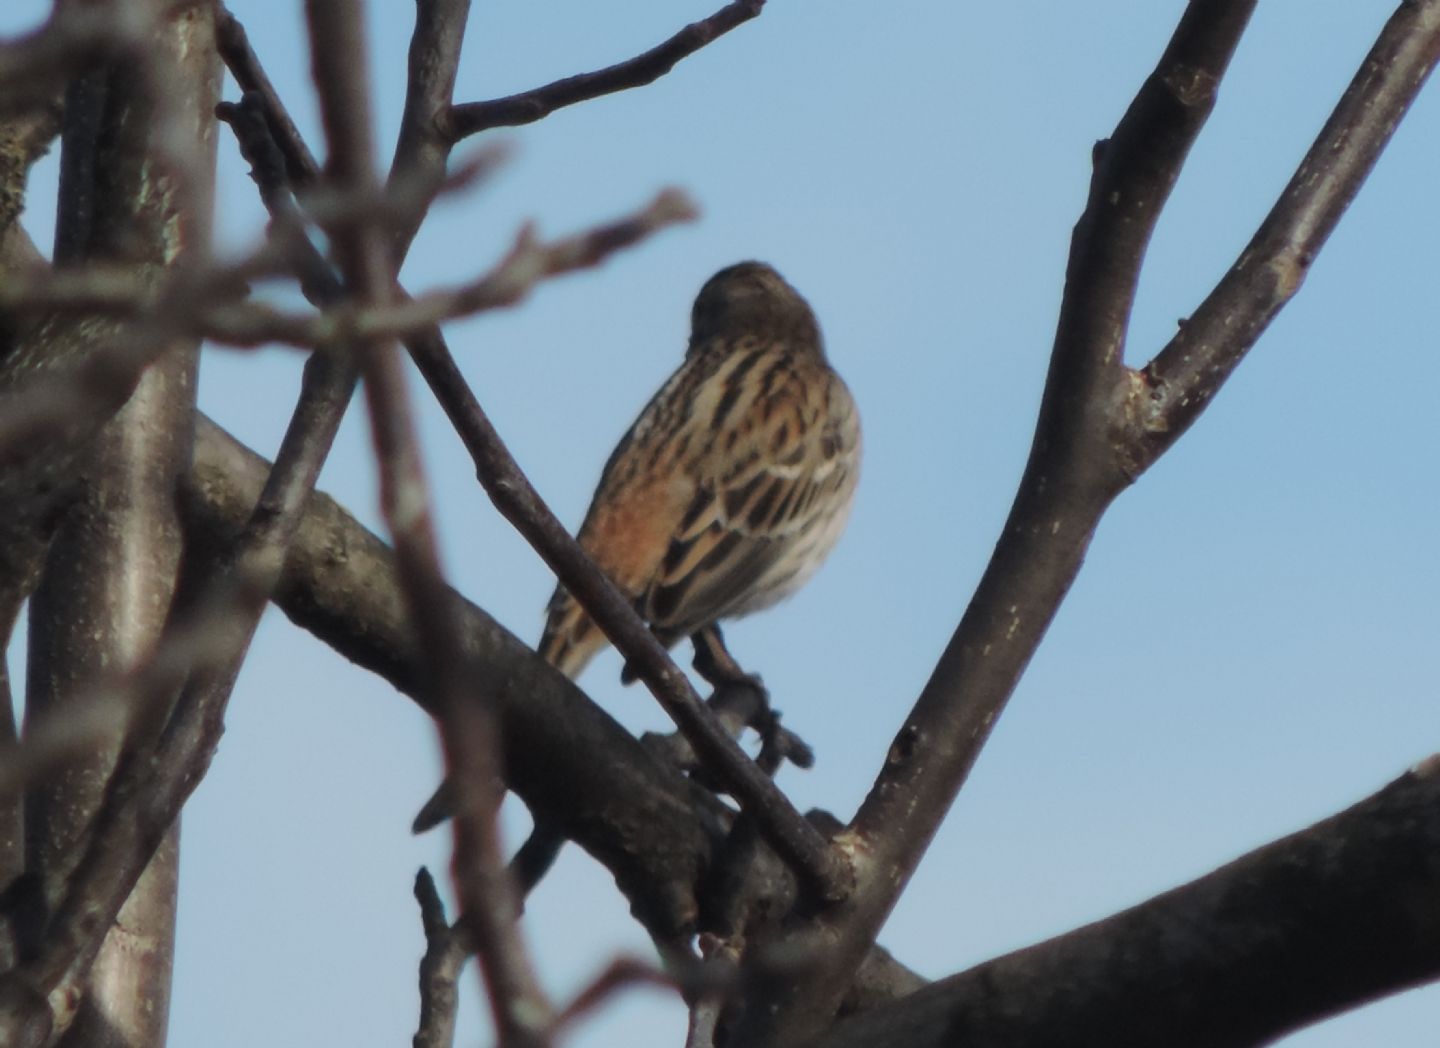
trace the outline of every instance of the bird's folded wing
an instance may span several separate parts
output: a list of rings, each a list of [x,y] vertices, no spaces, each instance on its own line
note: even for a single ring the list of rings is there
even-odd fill
[[[644,598],[645,610],[652,623],[681,634],[734,613],[768,603],[767,590],[792,575],[801,565],[789,566],[785,562],[803,548],[805,536],[834,512],[834,495],[845,465],[837,460],[827,439],[827,420],[815,399],[781,389],[773,393],[762,411],[741,404],[728,415],[735,422],[713,433],[711,454],[703,458],[693,498]]]

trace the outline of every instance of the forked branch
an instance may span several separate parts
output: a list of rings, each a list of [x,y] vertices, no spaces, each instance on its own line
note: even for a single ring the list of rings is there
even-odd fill
[[[1262,1044],[1350,1007],[1440,976],[1440,758],[1432,758],[1372,797],[1299,833],[1271,843],[1189,884],[1102,920],[934,983],[901,1001],[847,1022],[806,1044],[806,1048],[870,1048],[878,1044],[930,1048],[961,1044],[1015,1046],[1058,1043],[1105,1045],[1109,1048],[1208,1048]]]
[[[1253,0],[1191,2],[1164,55],[1107,144],[1098,147],[1090,200],[1075,230],[1056,339],[1031,455],[1005,529],[970,606],[890,751],[869,795],[840,841],[855,850],[858,887],[852,899],[789,937],[792,956],[805,956],[786,980],[767,979],[762,959],[753,964],[760,999],[749,1001],[738,1036],[743,1043],[791,1044],[824,1028],[863,950],[871,943],[950,806],[1078,571],[1091,537],[1109,503],[1167,446],[1165,410],[1185,424],[1203,407],[1204,398],[1160,388],[1164,410],[1144,404],[1145,383],[1121,359],[1136,281],[1151,231],[1255,4]],[[1197,393],[1204,392],[1185,369],[1198,367],[1213,390],[1289,296],[1299,274],[1361,182],[1434,64],[1440,44],[1440,0],[1402,4],[1259,239],[1278,246],[1268,275],[1258,281],[1273,292],[1252,297],[1252,309],[1223,284],[1215,294],[1242,313],[1202,317],[1200,330],[1224,345],[1184,364],[1185,351],[1170,347],[1151,371]],[[1260,257],[1247,253],[1236,268],[1253,270]]]

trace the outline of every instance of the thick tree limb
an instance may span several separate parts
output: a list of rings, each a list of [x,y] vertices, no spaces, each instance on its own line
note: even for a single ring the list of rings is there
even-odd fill
[[[1109,410],[1122,375],[1121,352],[1124,328],[1147,238],[1188,149],[1212,104],[1213,94],[1255,1],[1191,4],[1163,57],[1100,156],[1088,208],[1075,230],[1059,326],[1032,452],[1005,529],[971,603],[887,756],[877,781],[840,842],[855,853],[858,887],[852,899],[789,937],[811,963],[800,978],[775,980],[759,969],[752,974],[756,991],[738,1035],[742,1043],[785,1044],[820,1030],[838,1007],[845,985],[922,857],[1078,570],[1095,525],[1126,479],[1111,455]]]
[[[1215,90],[1253,7],[1253,0],[1191,2],[1169,46],[1107,145],[1099,148],[1089,204],[1075,230],[1055,346],[1031,457],[1000,541],[968,609],[886,759],[877,781],[840,842],[855,852],[859,887],[851,900],[787,937],[797,977],[778,979],[756,958],[749,983],[756,991],[737,1036],[745,1044],[787,1044],[823,1029],[862,952],[868,947],[942,820],[1072,581],[1097,523],[1112,499],[1159,453],[1145,454],[1144,409],[1134,404],[1142,382],[1123,366],[1124,337],[1143,253],[1156,217],[1212,102]],[[1288,234],[1268,227],[1266,242],[1320,244],[1310,230],[1322,213],[1331,225],[1351,197],[1434,62],[1440,25],[1440,0],[1402,5],[1313,154],[1325,162],[1296,176],[1306,202],[1279,206]],[[1258,332],[1232,326],[1227,315],[1224,339],[1236,361]]]
[[[612,871],[639,919],[659,942],[675,943],[693,933],[698,909],[694,893],[720,825],[697,816],[694,794],[681,776],[658,763],[633,737],[566,679],[479,609],[450,590],[460,621],[466,657],[500,708],[507,783],[539,817],[556,824]],[[380,675],[432,713],[438,713],[421,684],[422,653],[404,608],[393,551],[329,498],[317,492],[308,503],[275,594],[276,603],[294,621],[352,661]],[[195,466],[183,489],[190,540],[207,547],[228,540],[242,527],[270,465],[202,416],[198,426]]]
[[[599,228],[553,246],[540,248],[541,256],[514,256],[496,272],[496,283],[523,290],[538,277],[574,265],[592,265],[605,255],[644,234],[643,222],[626,221],[612,226]],[[272,91],[268,95],[257,91],[247,93],[241,103],[225,114],[237,133],[247,154],[257,160],[274,150],[276,137],[291,170],[299,169],[307,181],[316,176],[311,155]],[[648,885],[644,901],[633,895],[637,911],[658,940],[671,950],[686,937],[685,929],[693,925],[695,910],[693,891],[694,867],[690,865],[679,879],[673,877],[663,886]],[[240,82],[255,85],[268,85],[258,59],[243,43],[243,33],[232,19],[230,30],[232,45],[225,54]],[[300,259],[299,271],[313,300],[331,302],[338,283],[326,264],[312,249]],[[426,19],[450,19],[455,16],[445,3],[422,5],[420,32],[453,33],[455,26],[425,28]],[[537,766],[548,771],[545,784],[563,782],[565,778],[549,770],[548,761],[537,761],[532,757],[523,762],[525,767]],[[577,840],[590,841],[593,853],[604,828],[597,823],[594,832],[570,832]],[[467,658],[482,677],[489,673],[484,658],[479,658],[468,640]],[[622,883],[639,881],[624,863],[610,863],[612,869],[618,869]],[[433,103],[433,85],[428,83],[411,88]],[[268,182],[283,178],[273,163],[264,164]],[[596,811],[583,808],[575,810],[582,826]],[[354,605],[341,600],[335,611],[347,614]],[[522,786],[519,791],[538,812],[534,798]],[[604,814],[611,831],[618,829],[608,810]],[[430,70],[423,75],[445,79],[446,73]],[[672,861],[665,866],[667,875],[674,874],[678,866]],[[256,114],[264,113],[264,126],[254,127]],[[412,688],[412,693],[425,705],[430,699]],[[592,799],[601,799],[604,795],[591,789],[585,795]],[[262,191],[269,204],[272,194],[262,180]],[[603,857],[611,850],[601,846],[596,853]],[[507,751],[516,744],[511,736],[507,736]],[[553,744],[545,746],[547,754],[557,750]],[[438,716],[440,708],[430,704],[430,710]],[[682,846],[680,855],[692,860]],[[526,705],[526,714],[535,707]],[[573,715],[564,720],[573,723]],[[677,839],[685,841],[685,832]]]
[[[1094,924],[938,981],[902,1001],[840,1024],[806,1048],[940,1048],[960,1044],[1012,1048],[1089,1044],[1118,1048],[1228,1048],[1260,1044],[1375,998],[1440,978],[1440,757],[1431,760],[1349,810],[1249,854],[1214,873]]]
[[[190,462],[197,342],[169,339],[123,409],[104,426],[88,456],[82,499],[69,511],[32,607],[27,719],[63,718],[88,677],[141,665],[157,643],[169,612],[180,560],[180,532],[173,495],[177,477]],[[196,10],[161,20],[137,13],[131,18],[132,50],[109,65],[76,80],[68,92],[56,258],[63,262],[96,257],[123,264],[155,280],[165,268],[181,268],[208,252],[214,161],[210,111],[218,94],[219,71],[208,13]],[[139,1048],[164,1043],[171,972],[177,869],[176,841],[173,829],[126,886],[68,953],[63,971],[55,967],[31,983],[49,992],[55,1032],[69,1030],[62,1043],[80,1045],[114,1037]],[[27,867],[40,880],[45,907],[58,910],[37,951],[43,957],[73,889],[72,875],[88,848],[92,820],[104,804],[108,778],[123,745],[151,745],[158,726],[149,722],[70,763],[31,794],[27,814]],[[133,56],[143,39],[149,71],[140,74]],[[47,355],[64,356],[66,348],[41,344]]]
[[[657,761],[640,743],[569,681],[482,611],[451,590],[460,620],[467,661],[491,690],[499,709],[507,784],[541,820],[554,823],[610,870],[637,917],[663,949],[674,950],[695,933],[698,916],[697,887],[713,861],[714,844],[726,831],[724,812],[671,768]],[[428,695],[420,686],[421,651],[402,604],[393,551],[327,496],[316,492],[307,505],[273,599],[295,623],[433,712]],[[243,525],[270,465],[202,415],[197,430],[195,466],[182,487],[189,541],[201,549],[228,544]],[[856,987],[855,1007],[866,1007],[907,992],[920,982],[881,952],[863,968]]]
[[[0,43],[0,115],[9,116],[49,104],[52,96],[62,91],[71,77],[101,62],[104,58],[126,48],[147,43],[150,26],[147,14],[123,5],[96,6],[58,3],[46,23],[32,32]]]
[[[0,119],[0,286],[6,283],[16,271],[40,263],[39,255],[19,224],[30,168],[46,151],[60,129],[60,101],[58,92],[35,111]],[[28,512],[0,514],[0,652],[7,648],[23,602],[37,580],[49,531],[42,506]],[[0,886],[9,884],[24,871],[22,798],[17,796],[0,805]],[[0,745],[16,741],[17,731],[8,662],[0,656]],[[19,327],[17,319],[0,308],[0,362],[13,351]],[[0,949],[0,969],[12,960]]]
[[[48,149],[60,130],[61,97],[59,91],[29,112],[12,117],[0,118],[0,239],[8,236],[23,210],[26,185],[31,167]],[[5,336],[0,333],[0,359],[5,356],[9,349]]]
[[[85,976],[98,932],[103,932],[205,769],[218,737],[221,717],[235,675],[283,560],[284,551],[349,399],[354,376],[328,359],[318,358],[308,367],[301,401],[273,469],[243,532],[216,560],[219,569],[202,581],[186,612],[171,619],[150,663],[122,688],[135,747],[126,751],[107,784],[83,854],[64,884],[64,894],[42,942],[18,975],[26,984],[49,989],[58,1009],[74,997],[76,984]],[[156,1004],[155,993],[131,993],[131,1000],[143,1007]],[[165,506],[173,506],[173,477],[162,492]],[[149,1006],[148,1014],[164,1023],[164,1010]],[[213,105],[213,93],[201,108],[207,122]],[[204,46],[195,46],[192,54],[207,56]],[[180,455],[188,470],[189,448]]]

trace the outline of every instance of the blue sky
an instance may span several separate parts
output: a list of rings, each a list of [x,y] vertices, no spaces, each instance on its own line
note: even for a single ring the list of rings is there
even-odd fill
[[[704,215],[590,272],[548,284],[520,308],[453,325],[450,340],[482,402],[561,519],[577,524],[611,445],[681,356],[692,295],[715,268],[751,256],[773,262],[811,301],[865,419],[866,459],[853,523],[825,570],[795,599],[727,631],[738,657],[762,673],[787,721],[818,750],[817,768],[781,777],[796,802],[849,817],[957,620],[995,542],[1028,449],[1055,322],[1069,233],[1085,201],[1092,142],[1108,134],[1161,51],[1184,6],[1179,0],[981,4],[772,0],[763,14],[648,88],[588,103],[503,136],[515,159],[491,185],[437,207],[404,272],[411,290],[476,273],[498,258],[523,218],[556,236],[635,208],[666,184],[690,191]],[[1440,747],[1435,456],[1440,422],[1424,393],[1440,386],[1433,303],[1440,266],[1440,97],[1431,85],[1291,304],[1199,423],[1105,518],[1075,587],[882,941],[925,975],[942,975],[1131,905],[1355,802]],[[423,714],[271,612],[238,685],[218,759],[185,813],[172,1045],[402,1045],[413,1031],[420,922],[409,893],[416,867],[446,868],[445,835],[411,839],[406,826],[439,774],[435,736]],[[1394,7],[1380,0],[1278,0],[1262,4],[1153,241],[1131,331],[1129,360],[1148,359],[1236,257]],[[456,97],[494,97],[631,56],[719,4],[648,0],[624,4],[477,2]],[[552,579],[489,505],[438,410],[424,405],[424,431],[448,570],[457,586],[524,638],[536,638]],[[605,872],[572,848],[532,901],[525,921],[548,988],[564,998],[616,952],[649,950]],[[293,353],[207,354],[201,405],[259,451],[274,452],[299,375]],[[1431,1044],[1440,1021],[1440,989],[1406,994],[1286,1039],[1289,1048]],[[234,0],[258,51],[318,151],[299,4]],[[658,992],[635,991],[570,1042],[583,1047],[683,1043],[683,1012]],[[412,4],[371,3],[381,137],[387,157],[398,121]],[[321,485],[377,527],[367,432],[357,410],[347,423]],[[230,139],[221,134],[221,243],[235,250],[252,241],[262,214]],[[643,690],[620,687],[613,652],[581,679],[594,698],[636,730],[664,724]],[[49,239],[54,190],[37,185],[26,222],[41,243]],[[0,32],[30,24],[46,5],[26,0],[0,13]],[[467,979],[465,1044],[481,1039],[475,979]]]

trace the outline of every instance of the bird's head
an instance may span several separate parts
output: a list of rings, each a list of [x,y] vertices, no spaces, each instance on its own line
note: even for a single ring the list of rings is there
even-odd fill
[[[698,294],[692,310],[691,349],[717,336],[736,338],[749,335],[761,337],[779,337],[819,345],[818,325],[809,304],[774,268],[762,262],[746,261],[724,268],[708,279]]]

